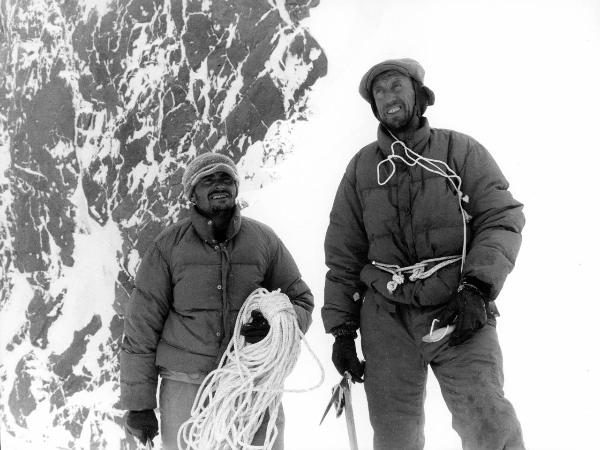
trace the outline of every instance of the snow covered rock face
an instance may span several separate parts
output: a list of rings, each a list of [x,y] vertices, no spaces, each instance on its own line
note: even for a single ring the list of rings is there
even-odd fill
[[[186,204],[180,199],[184,166],[198,153],[211,150],[229,154],[240,166],[242,176],[258,187],[265,181],[259,175],[261,166],[272,165],[290,149],[281,145],[297,120],[306,118],[309,88],[326,73],[326,56],[301,23],[319,0],[1,0],[0,5],[0,252],[0,420],[3,447],[29,448],[120,448],[122,444],[121,411],[117,409],[119,368],[117,355],[123,327],[122,316],[141,256],[161,229],[180,218]]]

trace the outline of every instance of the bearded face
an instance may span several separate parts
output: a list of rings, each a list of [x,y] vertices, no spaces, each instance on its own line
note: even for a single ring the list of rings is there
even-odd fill
[[[231,210],[235,205],[235,201],[238,193],[235,181],[230,175],[224,172],[216,172],[200,179],[194,188],[193,194],[195,203],[199,210],[209,218],[219,213]]]

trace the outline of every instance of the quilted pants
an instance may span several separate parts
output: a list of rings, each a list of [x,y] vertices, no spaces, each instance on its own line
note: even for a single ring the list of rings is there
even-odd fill
[[[415,450],[424,448],[424,404],[427,372],[430,365],[440,385],[443,397],[452,415],[452,425],[461,437],[463,449],[476,450],[511,450],[524,449],[521,427],[511,404],[504,396],[503,385],[502,356],[493,318],[466,343],[452,348],[447,345],[447,337],[438,342],[426,344],[420,338],[429,332],[431,322],[439,313],[444,306],[420,307],[400,305],[394,314],[372,300],[374,294],[369,291],[361,310],[361,337],[363,353],[366,360],[365,383],[370,419],[374,432],[374,449]]]

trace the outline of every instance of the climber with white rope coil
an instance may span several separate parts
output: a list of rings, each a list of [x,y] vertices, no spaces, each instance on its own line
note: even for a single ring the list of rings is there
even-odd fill
[[[216,368],[233,335],[238,314],[247,297],[259,287],[272,291],[280,289],[291,309],[299,331],[305,333],[310,325],[313,306],[313,297],[289,252],[273,230],[258,221],[242,216],[237,202],[239,178],[235,162],[221,153],[207,152],[193,159],[183,173],[183,195],[191,204],[185,218],[165,229],[148,247],[137,271],[134,290],[126,309],[121,357],[121,408],[125,410],[125,431],[147,445],[159,432],[155,411],[159,376],[160,432],[163,450],[178,449],[177,436],[181,424],[188,420],[198,391],[208,374]],[[251,440],[252,445],[264,446],[277,450],[283,449],[283,410],[277,407],[277,416],[271,418],[267,410]],[[238,329],[247,344],[258,344],[272,331],[268,319],[258,308],[249,312]]]
[[[469,136],[451,130],[430,128],[425,112],[434,102],[434,94],[424,83],[424,68],[411,58],[384,61],[371,67],[360,80],[359,93],[369,104],[379,123],[376,141],[361,149],[350,161],[336,194],[325,241],[327,272],[322,316],[326,331],[334,336],[332,359],[340,375],[349,372],[354,382],[364,382],[376,449],[422,449],[424,445],[424,397],[428,365],[432,368],[453,417],[453,425],[467,449],[524,449],[521,428],[511,403],[504,397],[501,352],[495,327],[498,314],[495,301],[516,260],[524,224],[522,205],[508,192],[508,183],[486,148]],[[355,348],[359,330],[366,364],[360,362]]]

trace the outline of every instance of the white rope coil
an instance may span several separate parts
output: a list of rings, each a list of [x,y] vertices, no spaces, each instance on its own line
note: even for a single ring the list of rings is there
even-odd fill
[[[271,449],[278,434],[276,421],[284,392],[305,392],[318,388],[324,380],[324,370],[319,360],[306,342],[297,322],[296,312],[287,295],[276,291],[272,292],[259,288],[250,294],[239,312],[231,340],[217,368],[207,375],[200,387],[191,411],[191,417],[179,428],[178,445],[180,450]],[[295,367],[300,354],[300,347],[303,339],[308,350],[318,364],[322,375],[317,385],[305,389],[284,389],[285,380]],[[254,344],[248,344],[240,333],[241,326],[250,320],[252,310],[259,310],[270,324],[270,330],[265,338]],[[268,410],[269,417],[264,443],[260,445],[252,445],[252,441]]]

